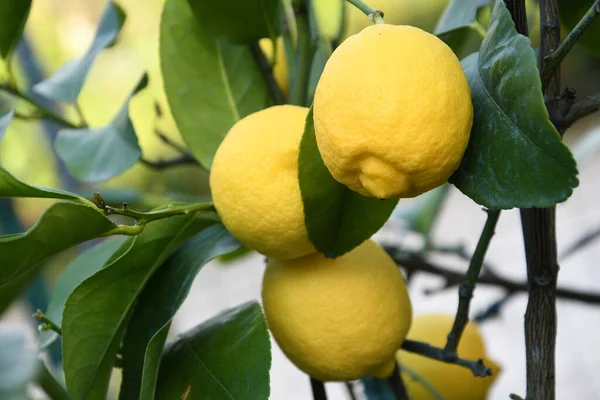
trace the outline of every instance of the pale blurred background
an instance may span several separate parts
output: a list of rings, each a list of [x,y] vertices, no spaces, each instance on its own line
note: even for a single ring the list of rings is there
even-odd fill
[[[118,44],[102,53],[91,73],[80,98],[84,115],[92,125],[99,126],[112,118],[144,69],[150,72],[150,89],[135,97],[131,104],[132,116],[145,156],[151,159],[164,159],[177,155],[157,138],[153,131],[156,127],[175,140],[180,140],[163,94],[158,62],[158,27],[162,0],[119,0],[129,16]],[[28,49],[19,48],[19,80],[24,87],[32,84],[26,80],[32,65],[46,76],[57,70],[60,65],[84,52],[93,38],[98,20],[105,3],[101,0],[35,0],[27,27]],[[578,302],[562,300],[558,304],[557,399],[599,399],[600,381],[594,375],[600,368],[600,308]],[[228,264],[211,263],[201,271],[172,328],[173,337],[225,309],[252,299],[259,299],[264,262],[260,255],[251,254]],[[15,121],[0,146],[0,164],[28,183],[53,187],[65,187],[88,195],[97,188],[79,184],[68,177],[53,155],[50,134],[43,125]],[[490,357],[502,364],[503,370],[488,399],[506,399],[510,393],[525,394],[525,367],[523,321],[527,295],[519,293],[506,303],[498,317],[485,322],[482,326]],[[600,156],[596,151],[580,164],[580,185],[567,203],[558,206],[557,225],[559,252],[585,232],[600,228],[600,181]],[[102,187],[146,191],[150,203],[159,202],[172,191],[200,197],[207,194],[207,175],[196,167],[181,167],[159,173],[138,165]],[[465,245],[470,254],[473,250],[485,221],[485,214],[479,206],[452,188],[434,230],[434,242],[439,245]],[[500,275],[515,279],[525,279],[524,252],[518,211],[503,212],[487,258]],[[561,264],[559,286],[580,290],[600,292],[600,240]],[[273,342],[271,382],[273,400],[306,400],[312,398],[308,378],[291,364]],[[419,273],[410,285],[415,314],[430,312],[455,312],[457,301],[457,287],[426,296],[423,290],[438,287],[442,282],[436,277]],[[16,304],[0,321],[0,327],[12,326],[29,331],[33,347],[35,343],[35,323],[29,318],[30,312],[23,304]],[[600,112],[579,122],[566,135],[567,142],[574,145],[582,136],[594,133],[600,137]],[[31,225],[48,202],[25,200],[14,204],[24,227]],[[583,50],[575,48],[566,77],[580,77],[584,68],[600,66],[588,58]],[[502,296],[503,290],[480,286],[472,303],[474,314]],[[377,237],[385,244],[406,243],[406,238],[398,234],[400,221],[392,220]],[[67,253],[46,270],[49,281],[53,280],[74,253]],[[348,399],[342,384],[327,384],[329,399]],[[441,264],[464,270],[466,263],[451,257],[437,260]],[[155,120],[153,104],[156,100],[167,113],[159,122]],[[580,88],[585,92],[600,82]]]

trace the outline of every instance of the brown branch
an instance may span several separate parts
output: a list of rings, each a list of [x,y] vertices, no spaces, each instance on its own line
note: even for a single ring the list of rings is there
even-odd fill
[[[564,132],[568,128],[574,123],[578,120],[582,118],[595,112],[600,110],[600,93],[599,93],[585,99],[575,103],[570,109],[568,113],[563,117],[557,119],[556,124],[559,129]]]

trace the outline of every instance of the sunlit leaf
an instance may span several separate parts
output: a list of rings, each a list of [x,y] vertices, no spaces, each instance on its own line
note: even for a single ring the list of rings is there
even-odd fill
[[[224,39],[218,39],[210,34],[199,24],[186,0],[167,0],[163,11],[160,30],[160,57],[165,89],[169,104],[181,135],[193,154],[205,168],[209,168],[217,148],[225,135],[235,122],[247,115],[272,105],[272,100],[258,68],[255,64],[248,46],[240,46],[232,45]]]
[[[203,266],[212,259],[221,255],[230,253],[240,247],[239,242],[233,238],[221,224],[215,224],[195,236],[171,256],[152,277],[144,289],[133,313],[123,344],[123,379],[120,394],[120,399],[144,399],[151,400],[155,398],[156,381],[161,357],[171,323],[173,317],[187,296],[195,277]]]
[[[7,59],[15,48],[21,37],[30,11],[32,0],[16,0],[14,1],[3,1],[0,7],[0,57]]]
[[[143,232],[130,240],[132,244],[126,252],[77,286],[68,298],[63,313],[63,366],[68,392],[76,400],[105,398],[111,373],[123,334],[137,298],[156,269],[183,243],[192,236],[214,223],[216,217],[202,216],[192,214],[161,219],[148,224]]]
[[[310,239],[317,249],[327,257],[337,257],[351,250],[369,238],[384,225],[399,201],[395,199],[383,200],[365,197],[338,182],[332,177],[321,158],[316,142],[313,120],[312,107],[308,114],[304,133],[300,147],[299,162],[299,180],[304,209],[306,225]]]
[[[132,97],[147,86],[148,80],[146,73],[112,121],[99,129],[64,129],[59,132],[55,141],[55,148],[58,155],[65,163],[70,173],[76,178],[85,182],[102,182],[119,175],[135,164],[141,155],[141,150],[134,127],[129,115],[129,103]]]
[[[20,181],[13,176],[6,170],[0,166],[0,198],[49,198],[67,200],[82,202],[91,205],[92,203],[81,197],[75,194],[60,190],[30,186]]]
[[[250,302],[224,312],[183,334],[166,349],[159,371],[157,393],[156,399],[180,399],[185,392],[186,400],[248,399],[257,400],[265,400],[269,398],[270,389],[269,382],[269,373],[271,362],[270,342],[265,319],[259,304],[255,302]]]
[[[91,45],[85,54],[80,58],[70,61],[64,65],[49,78],[36,84],[32,89],[37,93],[47,98],[69,103],[76,103],[78,97],[84,84],[88,74],[96,58],[102,50],[114,43],[118,36],[125,21],[126,14],[121,7],[112,1],[109,1],[104,10],[94,39]]]
[[[569,150],[550,121],[544,102],[536,59],[528,39],[516,32],[510,15],[503,1],[496,1],[492,16],[492,21],[479,53],[473,54],[464,59],[462,64],[469,81],[475,113],[471,137],[467,150],[460,166],[450,180],[458,188],[477,203],[493,209],[548,207],[567,199],[578,184],[576,164]]]

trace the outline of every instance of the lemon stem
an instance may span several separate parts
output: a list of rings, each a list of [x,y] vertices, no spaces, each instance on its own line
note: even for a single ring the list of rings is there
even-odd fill
[[[346,0],[351,4],[355,6],[371,19],[375,24],[385,24],[384,18],[384,13],[369,6],[360,0]]]
[[[482,268],[484,259],[491,240],[495,232],[495,228],[497,224],[500,214],[500,210],[486,210],[487,214],[487,220],[470,263],[465,280],[459,287],[459,303],[454,323],[451,331],[448,335],[448,339],[444,351],[449,359],[456,356],[457,347],[460,341],[463,332],[469,320],[470,301],[473,295],[474,289]]]

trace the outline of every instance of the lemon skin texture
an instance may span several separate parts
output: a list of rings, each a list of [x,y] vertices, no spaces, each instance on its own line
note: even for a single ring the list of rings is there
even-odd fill
[[[465,329],[457,350],[461,358],[473,360],[483,359],[485,365],[492,369],[492,375],[484,378],[474,376],[470,370],[456,365],[449,364],[404,351],[398,351],[398,362],[412,370],[431,385],[447,400],[484,400],[489,389],[501,370],[500,366],[486,357],[485,345],[478,327],[475,323],[469,322]],[[454,315],[440,314],[423,314],[415,317],[408,335],[408,339],[423,341],[439,347],[445,347],[448,332],[451,330],[454,320]],[[437,399],[421,384],[403,372],[403,376],[410,400],[433,400]]]
[[[262,294],[264,310],[269,327],[276,341],[287,356],[297,367],[312,377],[324,381],[348,381],[371,375],[384,378],[390,376],[394,368],[394,355],[403,342],[411,322],[411,305],[404,279],[395,263],[380,246],[372,241],[367,241],[350,252],[335,259],[329,259],[318,253],[302,258],[287,261],[269,260],[264,276]]]
[[[407,25],[414,26],[432,33],[449,0],[371,0],[366,2],[370,7],[384,12],[384,18],[386,23],[394,25]],[[364,13],[354,6],[347,2],[346,7],[346,36],[350,36],[359,32],[363,29],[372,25],[371,21]]]
[[[414,197],[443,184],[458,167],[468,143],[473,117],[470,88],[459,61],[449,47],[438,38],[420,29],[408,26],[374,25],[345,40],[334,52],[327,63],[317,87],[314,102],[314,119],[316,139],[323,161],[335,179],[362,195],[380,198],[395,198]]]
[[[277,52],[276,56],[277,58],[273,66],[273,76],[286,97],[289,93],[289,74],[286,55],[284,42],[282,36],[276,39]],[[272,40],[267,38],[259,40],[259,45],[269,61],[272,62],[273,52],[273,47]]]
[[[230,233],[246,246],[267,256],[283,259],[300,257],[316,251],[309,240],[304,221],[303,205],[298,180],[298,154],[308,109],[303,107],[285,105],[271,107],[252,114],[238,121],[230,130],[216,152],[210,176],[210,186],[214,205],[223,223]]]

